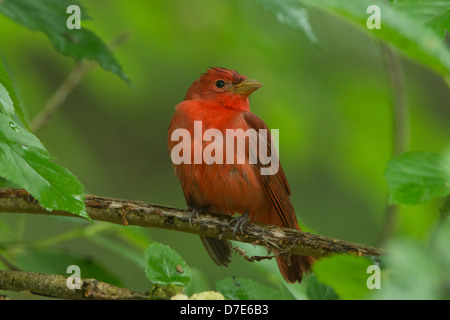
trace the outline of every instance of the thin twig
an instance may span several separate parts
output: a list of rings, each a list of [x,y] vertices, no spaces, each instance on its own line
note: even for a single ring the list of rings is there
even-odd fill
[[[381,50],[389,76],[392,94],[393,118],[393,144],[392,149],[393,156],[397,156],[403,153],[408,148],[409,140],[409,124],[408,105],[406,101],[405,86],[405,82],[401,59],[397,52],[396,52],[387,44],[381,42]]]
[[[59,107],[64,103],[68,96],[80,82],[84,75],[96,67],[98,65],[93,61],[81,61],[76,63],[74,68],[64,82],[60,84],[60,85],[47,102],[43,109],[39,112],[31,122],[30,127],[33,132],[36,132],[44,127],[50,120]],[[111,50],[116,48],[126,41],[129,37],[129,33],[125,32],[112,41],[109,46]]]
[[[248,222],[244,227],[244,233],[233,234],[232,216],[203,213],[192,219],[194,225],[190,226],[189,214],[186,210],[135,201],[115,199],[90,195],[85,195],[86,210],[91,219],[123,225],[125,215],[128,225],[136,225],[144,227],[153,227],[190,233],[204,236],[238,241],[263,246],[267,248],[299,255],[307,255],[319,257],[337,253],[348,253],[360,256],[379,256],[384,253],[381,249],[313,234],[307,232],[254,222]],[[0,212],[66,216],[71,217],[79,217],[73,214],[62,211],[56,211],[50,212],[42,208],[24,189],[0,189]]]
[[[0,253],[0,262],[2,262],[8,269],[12,270],[19,271],[19,268],[18,268],[5,257]]]
[[[400,155],[407,150],[409,141],[409,126],[408,105],[406,101],[405,87],[405,83],[401,59],[399,55],[393,50],[389,44],[381,42],[379,42],[380,53],[383,58],[388,73],[391,90],[393,117],[393,132],[392,141],[393,139],[392,151],[393,157]],[[382,245],[389,239],[393,232],[396,224],[398,207],[394,204],[389,204],[389,199],[386,199],[385,214],[385,218],[379,240],[377,245]]]
[[[283,253],[281,252],[277,252],[276,254],[263,256],[248,256],[245,250],[242,249],[237,246],[236,245],[233,249],[239,256],[243,257],[246,261],[250,262],[266,260],[270,260],[277,257],[279,255]]]

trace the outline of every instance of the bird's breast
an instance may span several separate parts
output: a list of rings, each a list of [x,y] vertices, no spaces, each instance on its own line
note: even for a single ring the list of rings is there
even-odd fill
[[[204,208],[208,207],[211,212],[227,214],[242,214],[249,211],[255,211],[252,206],[263,203],[264,195],[259,183],[256,168],[248,162],[248,153],[249,144],[244,144],[246,149],[243,153],[236,150],[237,145],[230,149],[227,145],[227,130],[247,129],[242,119],[240,112],[223,108],[201,108],[201,104],[193,106],[187,104],[178,107],[169,129],[169,147],[170,151],[177,143],[170,140],[170,135],[176,129],[182,128],[189,132],[190,144],[190,163],[182,163],[175,165],[177,174],[180,180],[186,199],[192,206]],[[229,156],[228,152],[232,152],[232,157]]]

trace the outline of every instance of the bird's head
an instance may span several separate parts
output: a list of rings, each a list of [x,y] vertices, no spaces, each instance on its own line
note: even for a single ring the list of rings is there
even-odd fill
[[[232,109],[249,111],[249,104],[248,97],[256,90],[262,86],[262,84],[255,80],[249,79],[235,71],[217,67],[211,68],[191,85],[185,97],[185,100],[207,100],[217,102],[223,106]]]

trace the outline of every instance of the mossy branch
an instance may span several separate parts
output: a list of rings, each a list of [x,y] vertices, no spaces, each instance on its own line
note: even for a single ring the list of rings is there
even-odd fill
[[[31,293],[49,297],[58,298],[80,300],[144,300],[149,299],[149,295],[114,286],[110,284],[92,279],[80,279],[80,289],[69,289],[67,282],[68,278],[60,275],[47,274],[32,272],[27,272],[11,270],[0,270],[0,290],[17,291],[15,292],[26,291],[30,291]]]
[[[122,225],[135,225],[143,227],[152,227],[196,234],[203,236],[231,240],[258,245],[280,252],[319,257],[327,256],[336,253],[348,253],[360,256],[379,256],[384,253],[381,249],[352,242],[326,237],[305,232],[261,223],[251,222],[246,223],[243,229],[243,233],[238,233],[234,237],[233,232],[232,216],[204,213],[192,218],[192,226],[189,222],[189,212],[185,210],[137,201],[124,200],[90,195],[86,195],[85,200],[87,212],[91,219]],[[79,216],[63,211],[56,211],[50,212],[41,207],[37,201],[27,192],[21,189],[0,189],[0,212],[13,213],[22,213],[42,215],[52,215],[74,217]]]

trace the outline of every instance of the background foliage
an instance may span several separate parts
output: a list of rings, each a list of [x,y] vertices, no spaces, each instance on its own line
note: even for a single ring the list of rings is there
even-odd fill
[[[292,190],[292,201],[303,229],[329,236],[377,246],[383,223],[387,198],[400,205],[394,234],[386,246],[396,253],[382,260],[382,290],[369,291],[365,284],[365,266],[375,262],[354,257],[336,257],[322,260],[302,285],[287,285],[281,280],[274,262],[251,264],[236,256],[228,269],[217,267],[208,257],[197,236],[169,231],[115,226],[56,217],[35,217],[0,214],[0,255],[22,270],[64,274],[68,265],[79,264],[83,277],[91,277],[139,291],[149,291],[150,285],[145,275],[155,283],[165,283],[165,278],[181,277],[187,294],[216,289],[230,299],[289,298],[305,299],[416,298],[440,299],[450,296],[448,272],[450,265],[448,214],[442,198],[449,194],[450,93],[449,88],[450,52],[446,36],[450,23],[450,1],[381,1],[291,0],[278,1],[256,0],[211,2],[206,0],[141,1],[99,0],[95,1],[3,0],[0,4],[1,69],[0,74],[0,162],[1,187],[24,187],[48,209],[62,208],[83,215],[82,194],[87,193],[185,207],[181,188],[173,173],[166,145],[167,128],[175,105],[181,101],[189,85],[211,65],[231,68],[263,83],[264,87],[251,97],[251,108],[272,128],[280,128],[280,156]],[[392,94],[387,71],[379,51],[379,39],[389,41],[403,57],[410,140],[408,153],[392,160],[393,130]],[[29,132],[27,123],[36,116],[74,67],[73,59],[95,59],[102,66],[87,73],[48,125],[34,135]],[[158,264],[147,249],[150,243],[162,250],[160,261],[182,266],[181,274],[152,277]],[[69,3],[82,5],[82,30],[71,33],[65,28],[66,8]],[[367,7],[375,3],[381,7],[382,30],[366,29]],[[124,33],[130,37],[112,54],[105,45]],[[259,253],[259,249],[243,246],[250,253]],[[1,259],[0,269],[9,266]]]

